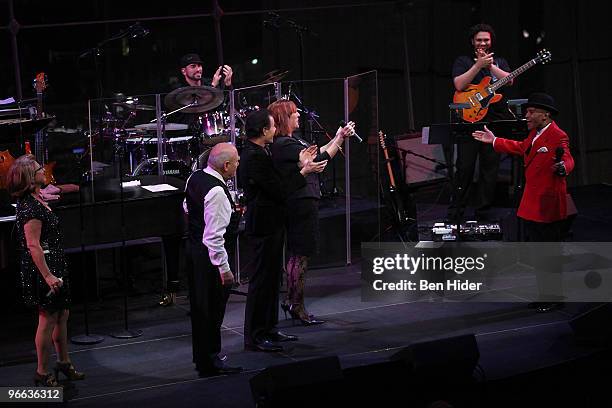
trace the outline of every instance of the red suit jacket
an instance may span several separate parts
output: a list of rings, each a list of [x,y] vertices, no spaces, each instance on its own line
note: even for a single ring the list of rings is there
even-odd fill
[[[493,143],[494,151],[518,155],[523,155],[525,171],[525,187],[517,215],[526,220],[548,223],[567,218],[567,203],[566,178],[555,174],[552,167],[555,162],[555,152],[558,147],[562,147],[564,152],[562,158],[565,164],[567,175],[574,169],[574,161],[569,148],[569,139],[566,133],[553,121],[550,125],[536,140],[532,147],[532,142],[536,134],[535,129],[530,132],[527,138],[520,142],[497,137]]]

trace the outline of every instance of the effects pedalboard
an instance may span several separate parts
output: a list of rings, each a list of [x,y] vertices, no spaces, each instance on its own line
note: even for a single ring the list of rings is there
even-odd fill
[[[435,223],[432,229],[432,237],[434,241],[477,241],[502,240],[502,230],[500,224],[496,223],[480,223],[476,221],[466,221],[465,224],[460,224],[459,236],[458,236],[456,224],[447,224],[443,222]]]

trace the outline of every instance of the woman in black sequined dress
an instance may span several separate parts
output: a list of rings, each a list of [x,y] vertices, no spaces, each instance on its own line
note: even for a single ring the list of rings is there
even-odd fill
[[[57,372],[61,372],[70,380],[84,379],[84,374],[76,371],[70,360],[67,343],[67,322],[69,314],[70,296],[68,270],[62,244],[62,237],[57,216],[40,197],[40,190],[45,181],[44,167],[38,164],[33,155],[24,155],[17,159],[10,168],[7,177],[8,190],[17,201],[16,214],[16,227],[20,252],[20,269],[24,303],[28,306],[38,308],[38,324],[35,340],[38,362],[34,380],[36,385],[57,386]],[[58,359],[55,368],[55,377],[48,372],[48,361],[52,342],[55,347]]]

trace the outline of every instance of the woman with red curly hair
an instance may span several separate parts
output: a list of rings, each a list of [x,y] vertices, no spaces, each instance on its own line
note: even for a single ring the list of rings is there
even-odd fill
[[[287,275],[287,295],[281,306],[285,313],[289,313],[293,319],[297,319],[304,325],[311,325],[324,323],[324,321],[316,318],[308,313],[304,304],[304,284],[309,258],[317,252],[317,247],[319,230],[318,215],[318,207],[321,196],[319,181],[317,174],[311,173],[306,177],[307,185],[289,195],[287,202],[290,213],[285,220],[287,236],[287,249],[289,257],[286,267]],[[271,149],[272,157],[275,167],[282,174],[287,174],[298,164],[300,151],[311,146],[308,142],[293,133],[298,128],[300,115],[294,102],[287,100],[280,100],[269,105],[268,109],[273,117],[277,127],[276,136]],[[338,129],[336,135],[326,144],[318,149],[315,162],[332,159],[341,148],[345,138],[354,134],[354,123],[350,122],[345,126]]]

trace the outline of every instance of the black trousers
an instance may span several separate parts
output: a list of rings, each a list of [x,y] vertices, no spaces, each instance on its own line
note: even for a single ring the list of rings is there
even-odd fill
[[[562,270],[563,268],[561,246],[552,244],[550,245],[533,247],[530,252],[530,262],[535,271],[539,297],[537,301],[548,302],[558,302],[563,300]],[[562,220],[549,223],[536,222],[524,220],[528,242],[553,243],[562,241],[562,233],[566,220]]]
[[[457,144],[457,152],[456,169],[453,195],[449,209],[449,215],[454,214],[458,212],[462,214],[469,201],[470,192],[477,159],[479,160],[479,178],[477,184],[477,189],[474,203],[477,209],[491,206],[494,200],[500,159],[499,153],[495,152],[491,144],[487,144],[472,140],[466,140]]]
[[[565,220],[548,223],[537,222],[525,220],[525,224],[528,242],[560,242],[562,237],[562,232]]]
[[[259,337],[273,330],[278,322],[278,312],[280,281],[282,274],[282,256],[284,231],[281,229],[269,235],[250,235],[248,238],[254,250],[255,255],[253,272],[250,277],[245,313],[244,340],[246,344],[252,344],[257,341]]]
[[[182,242],[182,234],[176,234],[174,235],[170,235],[162,236],[162,243],[163,245],[166,263],[166,287],[163,289],[168,292],[177,292],[179,288],[180,255],[180,251]]]
[[[191,241],[191,255],[193,266],[188,274],[189,280],[189,295],[191,311],[193,358],[197,370],[204,370],[211,367],[213,359],[221,350],[221,328],[230,291],[230,287],[223,287],[218,268],[212,265],[209,258],[207,248],[201,244]]]

